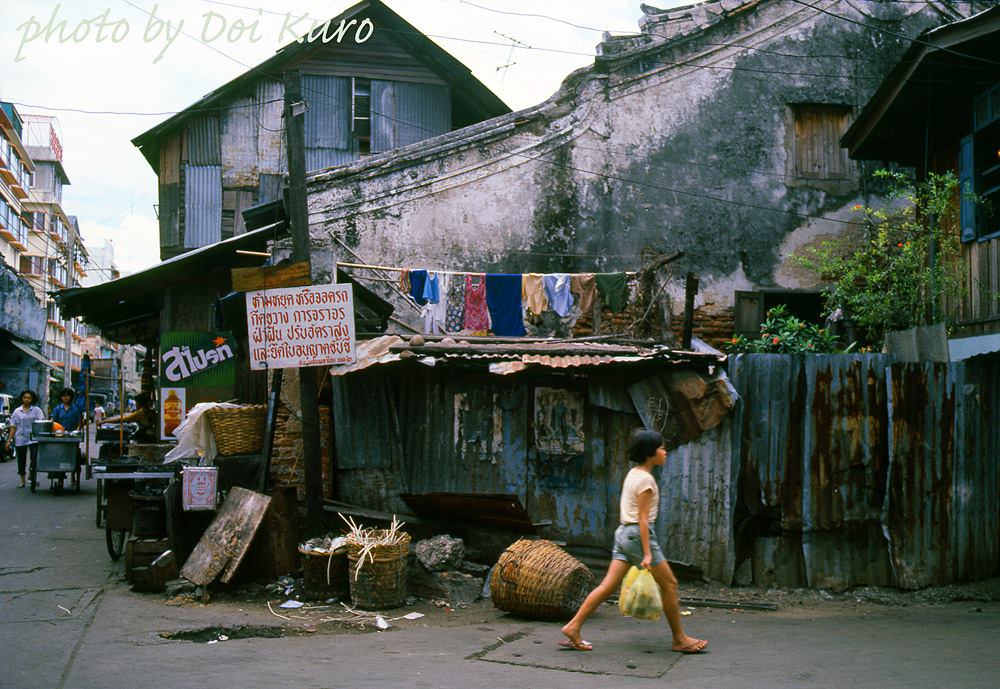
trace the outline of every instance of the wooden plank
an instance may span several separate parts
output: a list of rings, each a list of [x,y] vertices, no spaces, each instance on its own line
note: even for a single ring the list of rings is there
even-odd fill
[[[206,586],[218,576],[224,584],[231,579],[249,547],[271,501],[271,497],[237,487],[232,489],[218,514],[200,540],[181,571],[181,576],[200,586]]]
[[[311,276],[310,265],[308,261],[303,261],[283,265],[252,268],[231,268],[232,290],[237,291],[247,291],[285,287],[305,286],[311,284]]]

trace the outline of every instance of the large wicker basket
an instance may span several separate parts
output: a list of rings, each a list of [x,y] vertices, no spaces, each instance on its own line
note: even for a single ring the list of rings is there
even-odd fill
[[[493,572],[490,582],[490,592],[493,603],[498,609],[527,617],[542,619],[567,619],[572,616],[595,585],[595,578],[588,568],[581,562],[550,541],[521,539],[510,546],[501,554]]]
[[[352,603],[355,607],[368,610],[385,610],[399,607],[405,604],[407,596],[407,560],[409,552],[410,535],[403,533],[400,543],[390,546],[378,546],[371,551],[372,559],[366,557],[359,571],[358,564],[361,549],[359,545],[348,540],[348,577]]]
[[[262,448],[264,422],[266,405],[246,405],[238,407],[215,407],[205,412],[211,426],[218,450],[218,455],[242,455],[258,453]]]

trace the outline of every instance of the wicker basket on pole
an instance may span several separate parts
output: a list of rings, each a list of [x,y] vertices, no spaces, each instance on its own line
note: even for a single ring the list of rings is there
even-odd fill
[[[551,541],[522,539],[509,546],[500,556],[490,580],[490,594],[495,607],[503,611],[533,618],[557,620],[568,619],[574,614],[596,583],[593,575],[585,565]]]

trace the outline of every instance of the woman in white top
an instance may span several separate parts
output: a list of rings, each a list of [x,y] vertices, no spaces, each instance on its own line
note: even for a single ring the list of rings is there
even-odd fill
[[[37,394],[31,390],[24,390],[19,397],[21,404],[11,415],[10,422],[15,429],[14,441],[17,460],[17,469],[19,477],[19,487],[26,486],[25,477],[27,460],[30,452],[32,463],[37,459],[37,444],[31,440],[31,431],[33,421],[45,419],[45,414],[37,405]]]
[[[665,463],[667,455],[661,434],[655,431],[639,429],[632,433],[629,449],[629,458],[635,464],[624,480],[620,504],[620,525],[615,533],[612,559],[604,579],[587,597],[576,614],[561,630],[568,640],[560,642],[560,646],[570,650],[591,651],[594,646],[580,637],[583,623],[618,587],[631,565],[649,569],[660,588],[663,608],[672,633],[672,650],[684,653],[699,653],[707,648],[708,642],[685,635],[681,624],[676,579],[657,542],[653,526],[658,512],[659,490],[651,469]]]

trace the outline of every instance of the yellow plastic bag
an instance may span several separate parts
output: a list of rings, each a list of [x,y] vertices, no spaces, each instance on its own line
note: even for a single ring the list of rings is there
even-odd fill
[[[662,612],[662,603],[660,589],[650,571],[632,566],[623,580],[619,600],[619,608],[622,615],[644,620],[658,620]]]

